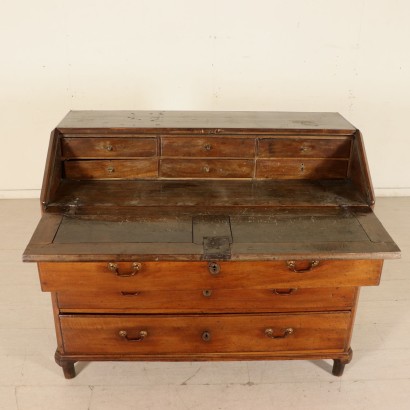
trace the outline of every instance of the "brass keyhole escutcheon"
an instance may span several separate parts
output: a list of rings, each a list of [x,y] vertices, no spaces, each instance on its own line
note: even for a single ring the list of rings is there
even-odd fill
[[[208,331],[204,331],[202,334],[202,340],[206,342],[209,342],[211,339],[211,333]]]
[[[205,143],[204,148],[206,151],[210,151],[212,148],[211,144],[206,144]]]
[[[210,297],[212,294],[212,290],[207,289],[202,291],[203,295],[203,296],[208,297]]]
[[[108,145],[104,148],[108,151],[112,151],[113,150],[113,146],[112,145]]]
[[[205,173],[209,173],[210,172],[210,168],[208,166],[204,166],[203,169],[203,170]]]
[[[214,262],[210,262],[208,265],[209,272],[213,275],[219,274],[220,272],[220,265],[218,263]]]

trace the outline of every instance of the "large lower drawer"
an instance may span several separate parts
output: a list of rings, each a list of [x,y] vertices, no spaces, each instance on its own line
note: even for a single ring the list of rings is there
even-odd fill
[[[165,354],[182,353],[187,354],[204,353],[243,352],[266,352],[325,351],[342,351],[346,348],[351,320],[351,312],[329,313],[283,315],[218,315],[196,316],[110,316],[64,315],[60,316],[65,354]]]
[[[95,312],[108,313],[112,312],[141,313],[168,313],[175,312],[179,313],[242,312],[272,312],[342,310],[348,310],[353,306],[357,288],[342,287],[340,288],[314,288],[300,289],[296,288],[280,289],[211,289],[178,291],[172,290],[148,291],[113,291],[101,292],[73,291],[58,292],[57,296],[59,309],[66,312],[84,312],[91,313]]]
[[[204,262],[120,262],[115,264],[106,262],[45,262],[39,263],[40,278],[43,291],[83,290],[92,291],[120,291],[169,290],[237,289],[252,288],[258,289],[357,286],[375,285],[379,283],[383,260],[328,260],[317,263],[300,261],[295,265],[285,261],[241,262],[219,262],[215,264]]]

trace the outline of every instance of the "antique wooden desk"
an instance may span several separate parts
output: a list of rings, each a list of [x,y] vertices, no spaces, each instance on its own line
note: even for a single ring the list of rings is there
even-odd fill
[[[24,254],[24,260],[37,262],[42,290],[51,292],[57,339],[56,361],[63,368],[66,379],[75,376],[74,362],[82,360],[190,360],[334,359],[333,375],[340,375],[352,356],[350,342],[360,286],[378,285],[384,259],[399,257],[399,250],[373,213],[374,196],[360,132],[342,117],[335,113],[73,111],[68,114],[52,133],[41,196],[42,218]]]

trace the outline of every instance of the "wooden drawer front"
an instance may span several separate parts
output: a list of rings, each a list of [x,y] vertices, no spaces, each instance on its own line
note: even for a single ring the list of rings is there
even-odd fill
[[[209,137],[204,138],[196,137],[191,138],[181,137],[163,137],[161,140],[163,156],[178,157],[219,157],[254,158],[255,152],[255,139],[251,138]]]
[[[64,158],[104,158],[127,157],[149,157],[157,155],[157,138],[132,138],[112,137],[102,136],[93,138],[85,137],[65,137],[62,141],[62,154]]]
[[[225,160],[209,159],[162,159],[161,162],[160,169],[161,177],[168,178],[249,178],[253,177],[254,169],[254,160],[234,160],[229,159]]]
[[[340,288],[311,288],[301,289],[295,288],[281,289],[211,289],[178,291],[174,290],[147,291],[109,291],[105,292],[85,291],[70,291],[58,293],[58,301],[60,309],[64,311],[112,313],[114,311],[142,313],[156,313],[175,312],[179,313],[224,312],[268,312],[338,310],[348,310],[353,306],[357,288],[345,287]]]
[[[262,159],[257,161],[256,178],[293,179],[339,179],[347,177],[348,164],[347,160],[310,159],[309,159]]]
[[[257,315],[157,316],[76,316],[64,315],[60,316],[65,353],[124,354],[160,354],[187,353],[260,352],[322,350],[342,351],[345,347],[351,318],[350,312],[327,314]],[[138,338],[141,331],[146,332],[146,337],[139,341],[130,341],[125,338]],[[270,338],[265,333],[268,329],[272,329],[272,336],[278,336],[283,338]]]
[[[263,139],[259,140],[258,157],[292,158],[343,158],[348,159],[350,156],[350,151],[351,143],[350,139],[320,139],[298,138],[279,138],[275,139]]]
[[[141,268],[132,276],[119,276],[108,269],[108,263],[103,262],[69,263],[64,262],[60,263],[46,262],[39,263],[39,272],[43,291],[83,290],[108,292],[117,291],[173,290],[236,289],[250,288],[259,289],[288,288],[306,288],[378,285],[380,279],[382,260],[337,260],[333,261],[320,261],[319,265],[304,273],[296,273],[289,269],[285,261],[261,262],[222,262],[218,263],[220,270],[218,274],[210,273],[207,262],[141,262]],[[128,274],[133,272],[131,261],[117,264],[119,274]],[[302,263],[298,264],[298,269],[306,266]]]
[[[158,159],[139,159],[137,160],[93,160],[71,161],[65,161],[65,174],[68,179],[123,179],[148,178],[154,178],[158,176]]]

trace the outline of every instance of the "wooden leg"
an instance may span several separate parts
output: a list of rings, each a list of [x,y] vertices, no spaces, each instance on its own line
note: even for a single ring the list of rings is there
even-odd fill
[[[352,359],[353,354],[352,349],[349,349],[347,357],[342,359],[334,359],[334,363],[332,371],[333,376],[342,376],[344,371],[345,365],[349,363]]]
[[[74,364],[76,363],[76,361],[68,360],[64,360],[61,356],[58,350],[55,354],[55,360],[58,365],[62,367],[65,379],[69,379],[74,378],[76,375]]]
[[[61,366],[63,370],[64,376],[66,379],[70,379],[75,377],[76,375],[74,364],[76,362],[72,361],[62,361],[61,364]]]

